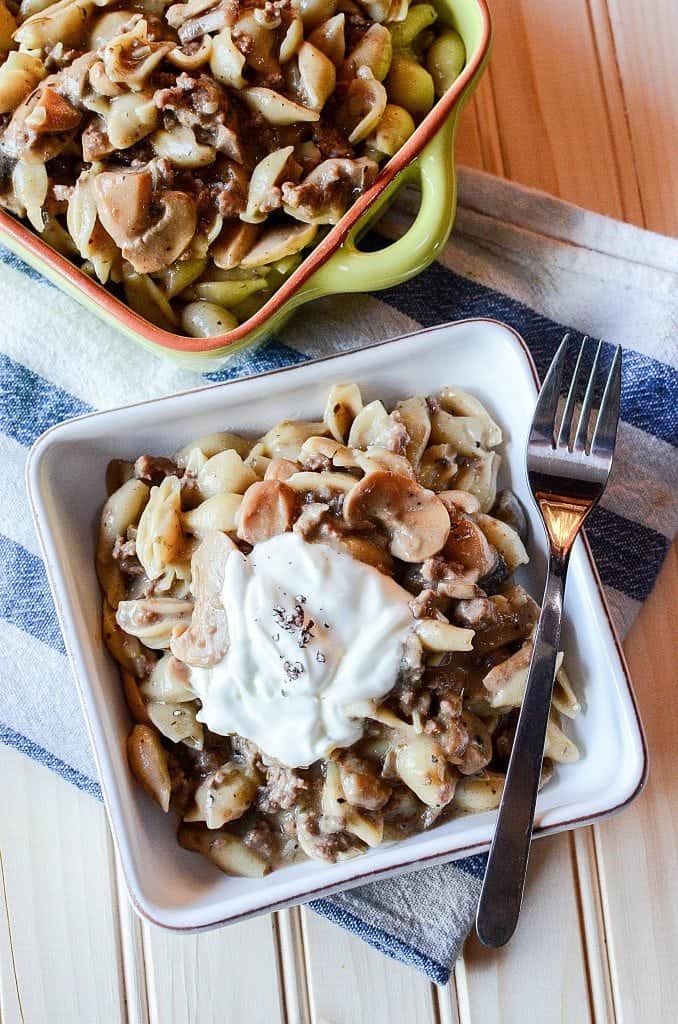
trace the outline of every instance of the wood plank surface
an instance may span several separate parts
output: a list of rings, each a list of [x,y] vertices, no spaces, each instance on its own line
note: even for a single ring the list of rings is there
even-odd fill
[[[678,775],[674,767],[678,735],[675,707],[678,587],[678,550],[675,545],[659,582],[625,643],[651,751],[652,773],[645,794],[621,816],[572,836],[553,837],[536,844],[520,930],[507,950],[491,954],[471,939],[448,988],[436,991],[414,972],[385,958],[307,910],[293,910],[206,935],[177,937],[139,923],[119,886],[102,807],[16,752],[0,747],[3,796],[0,820],[0,1021],[4,1024],[198,1024],[246,1019],[256,1024],[395,1024],[513,1024],[527,1020],[664,1024],[678,1018],[678,887]],[[462,118],[457,148],[460,161],[553,193],[578,204],[662,232],[678,235],[678,92],[674,57],[678,49],[677,0],[571,0],[570,4],[527,0],[494,0],[495,44],[490,70]]]

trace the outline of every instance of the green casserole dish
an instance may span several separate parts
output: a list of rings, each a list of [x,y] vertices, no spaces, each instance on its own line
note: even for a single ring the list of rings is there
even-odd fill
[[[221,335],[204,338],[187,337],[161,328],[146,319],[52,248],[38,234],[6,212],[0,209],[0,242],[66,292],[139,343],[196,370],[215,370],[233,355],[275,334],[298,308],[316,298],[334,294],[375,291],[395,286],[421,272],[434,260],[449,236],[455,218],[457,194],[454,143],[460,113],[476,86],[488,60],[491,41],[491,25],[486,0],[433,0],[441,22],[459,32],[467,52],[464,70],[424,118],[407,141],[381,169],[374,183],[358,198],[337,223],[259,310],[239,325]],[[418,213],[405,235],[377,252],[361,252],[358,239],[382,215],[404,185],[417,186],[422,196]]]

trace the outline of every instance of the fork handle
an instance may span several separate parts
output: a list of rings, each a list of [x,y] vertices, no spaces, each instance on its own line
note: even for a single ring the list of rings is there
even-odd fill
[[[497,949],[509,941],[516,927],[521,905],[530,847],[535,807],[539,784],[560,638],[564,591],[568,559],[551,552],[544,598],[534,640],[534,646],[495,831],[482,888],[476,920],[477,934],[484,945]]]

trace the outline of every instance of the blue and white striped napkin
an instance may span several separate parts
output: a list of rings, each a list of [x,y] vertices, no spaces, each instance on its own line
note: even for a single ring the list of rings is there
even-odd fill
[[[524,336],[543,374],[563,333],[563,325],[625,346],[622,415],[614,473],[602,504],[591,519],[588,534],[619,631],[624,634],[653,585],[678,523],[678,241],[649,234],[476,172],[461,173],[458,226],[440,261],[407,285],[377,295],[323,300],[301,311],[279,339],[235,360],[227,369],[201,377],[164,362],[125,340],[0,247],[0,508],[0,738],[94,796],[100,796],[94,765],[29,513],[22,475],[28,448],[42,431],[67,417],[193,387],[205,380],[223,380],[292,364],[451,319],[489,315],[508,322]],[[376,883],[311,904],[316,910],[390,956],[413,965],[437,983],[445,983],[474,916],[485,858],[475,858]],[[401,233],[408,215],[408,196],[382,226],[386,233]]]

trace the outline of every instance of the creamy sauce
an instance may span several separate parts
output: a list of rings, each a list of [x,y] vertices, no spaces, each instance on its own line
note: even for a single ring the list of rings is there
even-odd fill
[[[348,746],[361,737],[361,723],[346,710],[354,703],[384,697],[397,680],[405,639],[414,622],[408,603],[412,595],[379,571],[323,544],[311,544],[291,532],[257,545],[248,557],[234,549],[227,559],[222,597],[228,620],[229,648],[223,659],[211,668],[191,670],[192,685],[203,706],[197,717],[213,731],[225,735],[235,732],[251,740],[265,753],[291,767],[307,766],[328,754],[332,748]]]

